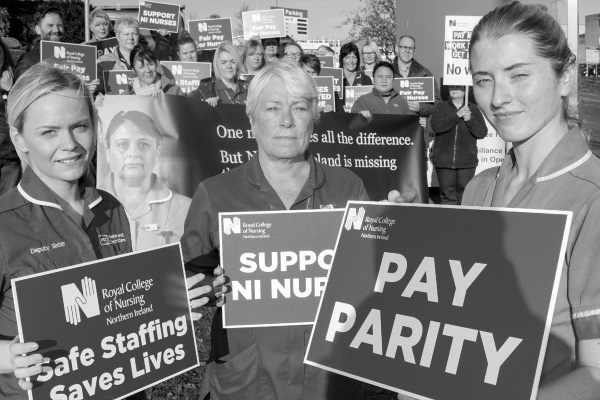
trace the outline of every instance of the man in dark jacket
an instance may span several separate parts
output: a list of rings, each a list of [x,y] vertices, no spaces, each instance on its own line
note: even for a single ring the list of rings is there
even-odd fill
[[[435,138],[432,161],[436,169],[440,188],[441,204],[456,205],[461,204],[463,192],[466,186],[474,176],[478,161],[477,140],[487,136],[487,128],[484,118],[477,105],[470,103],[464,106],[465,92],[465,86],[450,86],[450,99],[436,104],[431,119],[431,124],[435,134]]]
[[[45,7],[38,10],[35,15],[35,30],[39,37],[34,40],[33,47],[26,53],[22,55],[17,64],[15,74],[15,81],[32,66],[40,62],[40,40],[62,42],[64,32],[63,19],[59,9],[54,7]]]
[[[416,50],[416,41],[412,36],[404,35],[399,38],[396,45],[396,51],[398,55],[394,58],[393,65],[396,73],[401,77],[433,77],[433,73],[413,58]],[[434,107],[434,103],[423,103],[408,101],[410,110],[417,113],[422,117],[427,117],[432,114]],[[442,101],[441,100],[439,88],[434,76],[434,93],[435,103]]]

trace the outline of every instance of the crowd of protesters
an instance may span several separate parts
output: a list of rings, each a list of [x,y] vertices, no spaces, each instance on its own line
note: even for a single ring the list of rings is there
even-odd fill
[[[187,96],[214,106],[221,104],[244,104],[257,141],[258,155],[242,166],[202,182],[192,200],[178,196],[178,224],[186,226],[181,241],[187,269],[199,274],[187,279],[190,288],[203,279],[207,266],[216,277],[214,290],[222,297],[226,290],[219,263],[218,212],[304,209],[368,199],[362,180],[348,170],[319,164],[307,150],[313,126],[321,112],[333,112],[332,108],[318,109],[318,93],[313,77],[321,75],[321,56],[335,56],[335,50],[323,45],[314,54],[306,54],[301,44],[289,38],[248,39],[241,50],[224,41],[213,51],[201,52],[187,32],[154,31],[144,37],[135,18],[121,18],[113,25],[107,13],[99,8],[90,13],[91,43],[115,36],[119,46],[97,59],[98,79],[85,85],[73,75],[40,63],[40,40],[62,42],[66,26],[58,8],[42,8],[35,16],[35,31],[39,37],[15,64],[5,44],[0,41],[1,93],[9,99],[0,103],[0,196],[0,229],[9,224],[23,241],[31,240],[31,229],[20,216],[23,209],[37,217],[40,224],[72,226],[72,236],[86,237],[93,213],[102,213],[104,227],[128,231],[133,210],[141,203],[115,200],[127,180],[113,171],[99,186],[103,196],[84,178],[92,162],[97,135],[97,110],[105,100],[104,70],[131,70],[135,75],[124,94],[155,97],[168,95]],[[590,228],[600,190],[600,164],[585,148],[567,103],[574,60],[559,26],[543,8],[513,2],[488,13],[475,29],[471,42],[476,104],[466,100],[464,87],[449,86],[449,98],[443,102],[434,77],[434,102],[409,102],[393,88],[394,77],[433,77],[430,71],[415,59],[417,39],[406,34],[397,38],[395,59],[386,61],[374,41],[344,43],[336,60],[343,73],[343,86],[373,86],[372,91],[356,100],[350,111],[368,119],[378,114],[417,115],[426,134],[429,130],[436,136],[431,157],[439,180],[442,204],[460,205],[466,189],[466,202],[471,205],[543,208],[551,198],[557,208],[577,211],[569,249],[553,328],[566,344],[561,349],[549,344],[539,393],[558,398],[586,399],[600,387],[600,360],[594,346],[598,346],[598,269],[587,259],[597,252],[597,230]],[[213,321],[213,355],[204,383],[204,394],[211,399],[289,398],[294,399],[363,398],[363,383],[302,364],[309,327],[280,327],[222,330],[220,310]],[[0,231],[0,393],[6,399],[24,399],[32,383],[23,379],[40,372],[41,357],[36,343],[18,343],[9,277],[5,271],[18,270],[32,261],[4,242],[6,234]],[[467,189],[477,167],[477,140],[488,135],[484,115],[507,141],[514,142],[514,150],[500,169],[479,175]],[[143,135],[155,151],[152,166],[159,153],[162,136],[150,118],[128,112],[110,130],[105,145],[119,163],[115,140]],[[212,61],[212,76],[202,80],[196,90],[185,95],[161,60]],[[527,71],[538,93],[545,95],[539,108],[528,92],[506,86],[504,77],[515,61],[518,68],[537,67]],[[140,198],[155,192],[170,192],[149,169],[142,179],[147,190],[137,193]],[[516,97],[529,117],[518,126],[511,123],[518,111],[499,112]],[[137,250],[134,242],[105,254],[92,246],[82,245],[93,259]],[[209,301],[199,297],[214,289],[207,285],[189,291],[193,309]],[[55,143],[39,137],[36,130],[46,122],[57,125]],[[273,142],[277,131],[284,129],[298,139],[284,146]],[[410,194],[391,191],[389,200],[402,202],[413,199]],[[81,254],[71,254],[58,268],[80,263]],[[49,202],[69,212],[39,212]],[[541,130],[548,142],[527,145]],[[343,101],[335,95],[336,112],[343,112]],[[532,51],[514,54],[515,44]],[[566,153],[567,161],[553,151],[554,146]],[[77,122],[77,136],[66,133]],[[144,391],[129,397],[145,399]],[[497,93],[489,88],[495,84],[501,89]],[[265,103],[279,104],[274,111]]]

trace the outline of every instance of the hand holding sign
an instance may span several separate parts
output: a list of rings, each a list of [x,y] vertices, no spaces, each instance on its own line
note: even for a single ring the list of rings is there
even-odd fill
[[[36,375],[42,373],[42,368],[41,364],[44,360],[41,354],[35,354],[27,355],[25,354],[34,351],[35,351],[40,347],[36,342],[22,343],[18,343],[19,337],[17,336],[9,344],[9,361],[15,375],[19,380],[19,386],[24,390],[30,390],[33,384],[25,379]]]
[[[188,289],[188,293],[190,300],[190,306],[191,310],[204,306],[212,300],[216,302],[216,307],[221,307],[225,303],[225,299],[223,295],[227,292],[227,287],[224,285],[227,279],[223,274],[223,270],[221,267],[217,267],[214,271],[214,275],[217,275],[211,285],[198,285],[207,279],[207,275],[200,273],[186,279],[186,285]],[[199,320],[202,316],[202,314],[192,311],[192,316],[193,320]]]

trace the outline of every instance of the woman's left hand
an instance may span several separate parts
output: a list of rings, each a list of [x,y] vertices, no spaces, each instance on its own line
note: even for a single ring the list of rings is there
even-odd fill
[[[151,95],[153,98],[157,98],[163,93],[162,90],[158,89],[154,91]]]
[[[216,304],[219,307],[225,303],[225,299],[223,295],[227,292],[227,287],[225,286],[226,278],[223,274],[223,270],[221,267],[217,267],[214,272],[216,277],[211,285],[204,285],[197,287],[193,287],[205,279],[206,275],[201,273],[197,274],[186,279],[186,285],[188,289],[188,295],[190,299],[190,308],[193,310],[206,305],[211,300],[210,293],[214,291],[214,295],[217,299]],[[192,320],[199,320],[203,314],[192,311]]]

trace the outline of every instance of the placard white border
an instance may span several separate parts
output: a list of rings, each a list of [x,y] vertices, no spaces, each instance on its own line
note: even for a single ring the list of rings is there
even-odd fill
[[[223,263],[223,249],[222,251],[223,238],[222,219],[229,216],[252,215],[271,215],[292,214],[313,213],[333,212],[344,213],[345,218],[345,211],[341,208],[332,208],[328,209],[291,210],[267,211],[237,212],[219,212],[219,243],[220,265],[223,269],[224,276],[226,273],[226,269]],[[266,327],[283,326],[313,325],[318,314],[315,314],[315,318],[313,321],[293,323],[269,324],[232,325],[227,326],[226,321],[226,311],[227,303],[223,307],[222,319],[223,323],[223,328],[229,329],[244,328]],[[335,256],[335,248],[332,260],[332,264]],[[327,279],[329,276],[330,268],[327,273]]]
[[[499,207],[463,206],[445,206],[434,204],[402,203],[362,201],[348,201],[334,250],[334,255],[332,261],[332,268],[329,269],[323,294],[320,298],[317,314],[315,321],[317,320],[321,310],[321,306],[327,289],[327,285],[331,271],[335,262],[335,256],[348,211],[351,206],[366,205],[384,205],[406,207],[435,208],[453,208],[463,210],[469,209],[474,210],[519,213],[566,215],[565,227],[556,270],[553,287],[543,334],[537,366],[531,393],[530,400],[536,400],[542,368],[554,311],[556,303],[565,256],[566,249],[572,220],[572,211],[568,211]],[[427,400],[434,400],[407,391],[349,373],[325,366],[307,359],[307,356],[311,346],[314,333],[314,328],[311,333],[306,351],[304,357],[304,363],[319,368],[393,391],[412,396],[418,399]]]
[[[186,278],[185,269],[180,242],[168,244],[154,247],[155,248],[140,250],[141,251],[127,253],[70,266],[42,272],[39,273],[11,279],[11,288],[13,293],[13,297],[19,335],[19,342],[24,344],[21,320],[19,312],[17,292],[16,288],[14,284],[16,282],[69,270],[107,261],[129,256],[164,248],[176,246],[178,247],[181,260],[181,267],[184,279]],[[115,400],[125,399],[128,396],[147,389],[181,374],[200,366],[195,328],[191,308],[188,307],[189,324],[192,332],[195,352],[196,363],[189,367],[164,378],[159,380],[114,399]],[[32,390],[27,390],[29,400],[34,400]],[[186,282],[186,296],[188,304],[190,304],[189,294]],[[26,381],[30,381],[29,377]]]

